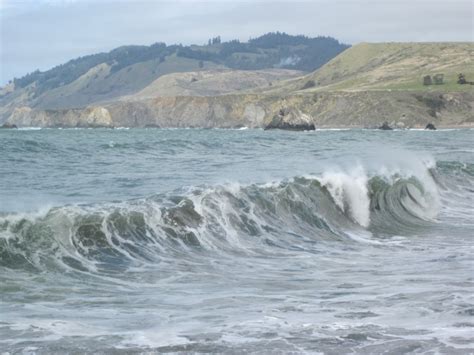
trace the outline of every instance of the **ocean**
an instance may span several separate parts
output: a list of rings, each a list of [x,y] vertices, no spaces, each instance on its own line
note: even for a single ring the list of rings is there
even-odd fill
[[[465,354],[474,352],[474,129],[381,131],[375,130],[318,130],[310,132],[202,129],[23,129],[0,131],[0,349],[3,353],[60,354],[71,353],[124,354],[164,352],[181,353],[346,353],[383,354],[422,353]]]

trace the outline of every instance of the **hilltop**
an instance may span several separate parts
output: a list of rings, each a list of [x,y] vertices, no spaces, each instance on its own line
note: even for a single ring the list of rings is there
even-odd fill
[[[467,77],[474,80],[474,45],[470,43],[362,43],[353,46],[331,60],[321,68],[291,83],[286,83],[281,87],[285,91],[291,90],[293,91],[304,90],[308,92],[315,91],[369,91],[380,90],[415,91],[464,91],[472,89],[467,85],[457,85],[458,73],[463,73]],[[424,85],[423,78],[428,75],[432,78],[439,73],[443,75],[443,83],[437,86],[434,82],[430,85]]]
[[[70,126],[193,127],[265,127],[280,112],[291,112],[292,117],[300,117],[317,127],[376,127],[385,121],[397,128],[423,127],[428,123],[433,123],[437,126],[474,126],[474,85],[462,85],[457,82],[460,72],[469,81],[474,81],[473,63],[474,43],[362,43],[347,49],[318,69],[309,73],[288,69],[233,70],[214,62],[201,70],[190,70],[163,74],[133,92],[119,95],[110,100],[71,109],[46,109],[24,105],[16,105],[8,116],[7,122],[25,126]]]
[[[156,43],[149,46],[123,46],[106,53],[99,53],[78,58],[43,72],[36,71],[21,78],[14,78],[9,85],[0,89],[0,119],[10,114],[14,108],[25,106],[37,109],[57,109],[76,108],[98,103],[112,101],[122,96],[137,94],[163,75],[190,72],[216,70],[237,70],[250,72],[240,87],[237,76],[233,87],[237,90],[252,88],[261,84],[264,73],[255,72],[254,79],[247,79],[256,71],[270,69],[281,70],[279,78],[284,79],[315,70],[348,47],[329,37],[318,37],[312,38],[300,35],[294,36],[277,32],[263,35],[245,42],[235,40],[224,42],[218,37],[210,39],[207,44],[184,46],[180,44],[170,45],[163,43]],[[295,71],[290,75],[289,70]]]

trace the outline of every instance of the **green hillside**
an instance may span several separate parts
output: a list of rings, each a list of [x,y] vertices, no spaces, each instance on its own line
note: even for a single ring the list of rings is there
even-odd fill
[[[468,81],[474,81],[474,43],[361,43],[346,50],[316,71],[300,79],[287,82],[282,90],[286,91],[290,90],[306,92],[319,91],[360,91],[375,90],[424,91],[467,91],[472,90],[474,86],[457,84],[458,74],[463,73]],[[443,84],[437,85],[433,82],[436,74],[443,74]],[[423,85],[423,79],[426,75],[431,77],[433,85]]]

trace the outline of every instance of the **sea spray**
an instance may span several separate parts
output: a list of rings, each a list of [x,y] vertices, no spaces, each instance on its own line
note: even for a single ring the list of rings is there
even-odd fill
[[[325,172],[319,180],[323,186],[325,186],[331,194],[336,204],[343,212],[347,212],[353,219],[357,223],[366,228],[370,223],[370,211],[369,209],[370,203],[367,186],[368,178],[362,166],[359,165],[348,173],[340,172]]]
[[[235,253],[249,255],[260,255],[274,252],[273,248],[293,248],[296,242],[300,248],[305,248],[305,243],[358,240],[354,235],[364,233],[360,228],[393,234],[392,227],[410,234],[426,224],[424,220],[432,217],[431,192],[427,195],[427,190],[423,182],[414,177],[386,176],[369,176],[360,165],[346,173],[329,171],[318,177],[299,177],[272,183],[247,185],[233,184],[190,189],[184,194],[170,193],[151,196],[147,198],[111,203],[56,207],[40,214],[3,215],[0,219],[0,253],[7,257],[0,261],[3,266],[12,268],[33,267],[40,270],[65,266],[81,272],[88,270],[93,273],[105,272],[109,264],[126,268],[159,261],[177,253],[195,253],[206,249],[220,254]]]

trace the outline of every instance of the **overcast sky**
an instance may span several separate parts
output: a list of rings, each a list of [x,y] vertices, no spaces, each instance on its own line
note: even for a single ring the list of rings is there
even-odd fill
[[[4,84],[10,79],[21,76],[36,69],[45,70],[75,57],[109,50],[125,44],[149,44],[157,42],[192,44],[204,44],[208,38],[220,35],[223,40],[238,39],[244,41],[270,31],[280,31],[311,36],[323,35],[332,36],[345,43],[393,41],[473,41],[473,12],[474,0],[354,0],[272,1],[268,0],[210,1],[183,0],[179,1],[127,0],[0,0],[0,84]]]

